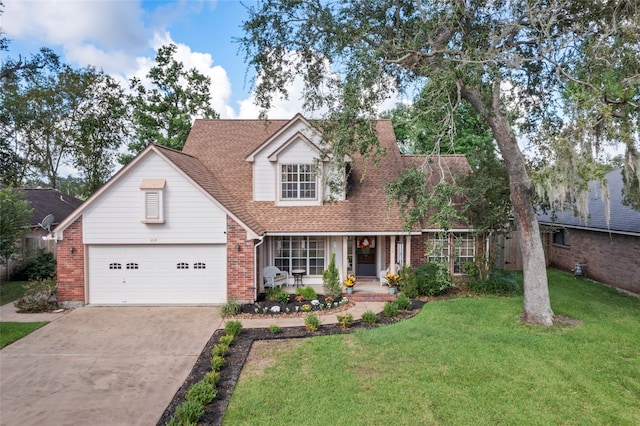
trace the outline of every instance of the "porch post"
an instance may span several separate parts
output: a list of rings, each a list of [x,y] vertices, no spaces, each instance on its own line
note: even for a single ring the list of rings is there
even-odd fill
[[[390,259],[389,272],[393,274],[394,274],[398,271],[395,270],[396,258],[396,236],[391,234],[390,239]]]
[[[404,257],[405,261],[405,265],[411,265],[411,235],[407,234],[405,238],[405,255]]]
[[[342,240],[342,257],[341,280],[344,280],[348,275],[348,237],[343,235]]]

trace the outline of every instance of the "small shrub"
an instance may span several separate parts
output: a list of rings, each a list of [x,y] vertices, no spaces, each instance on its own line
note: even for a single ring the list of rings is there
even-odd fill
[[[210,371],[205,374],[204,380],[209,383],[213,386],[217,385],[217,384],[220,380],[221,376],[219,371]]]
[[[210,362],[211,366],[211,370],[216,371],[220,371],[222,367],[224,364],[224,358],[220,356],[213,356]]]
[[[449,271],[448,265],[442,262],[427,262],[422,265],[416,270],[416,274],[418,282],[420,295],[432,296],[435,295],[440,294],[453,287],[453,285]]]
[[[272,324],[269,326],[270,332],[274,334],[278,334],[282,331],[280,326],[277,324]]]
[[[369,310],[365,312],[364,312],[361,317],[362,322],[366,324],[371,325],[376,323],[378,319],[376,314],[373,311]]]
[[[14,279],[19,280],[46,280],[55,276],[56,272],[56,262],[53,253],[45,252],[42,251],[35,256],[31,257],[24,261],[16,271],[14,275]]]
[[[417,298],[420,294],[419,289],[418,278],[412,267],[409,265],[405,265],[400,272],[401,279],[399,287],[399,290],[408,297],[413,299]]]
[[[399,311],[397,302],[386,302],[383,308],[383,315],[386,317],[395,317],[397,316]]]
[[[345,330],[351,326],[353,322],[353,315],[349,313],[345,314],[337,314],[337,319],[340,324],[342,329]]]
[[[515,276],[511,271],[503,270],[494,270],[491,274],[488,279],[483,280],[477,279],[469,282],[469,290],[474,293],[479,294],[510,295],[521,293],[520,286]]]
[[[49,312],[57,308],[57,303],[53,299],[56,288],[56,283],[52,280],[44,280],[40,281],[32,281],[24,285],[25,292],[25,296],[17,300],[14,304],[19,312],[28,312],[32,313],[43,312]]]
[[[301,306],[301,310],[305,312],[309,312],[313,309],[312,308],[310,304],[305,304]]]
[[[230,336],[234,336],[234,337],[239,335],[242,329],[242,323],[239,321],[228,321],[225,325],[225,331],[226,335]]]
[[[296,291],[296,295],[302,296],[304,301],[305,300],[310,300],[317,299],[317,295],[315,291],[312,287],[306,286],[308,287],[301,288],[297,288]]]
[[[399,294],[396,299],[396,304],[398,305],[398,309],[401,310],[411,310],[412,308],[412,304],[410,299],[404,294]]]
[[[230,299],[223,305],[221,309],[221,313],[223,317],[233,316],[238,314],[241,313],[241,305],[236,301],[232,299]]]
[[[335,264],[335,254],[336,253],[332,252],[330,261],[327,267],[323,272],[322,276],[323,278],[323,288],[326,295],[336,298],[341,296],[342,289],[339,277],[339,272]]]
[[[224,335],[226,336],[221,336],[219,339],[219,343],[222,344],[229,346],[230,346],[234,339],[234,336],[230,335]]]
[[[174,417],[170,417],[172,418],[168,421],[170,422],[165,423],[165,426],[182,426],[180,422]]]
[[[265,296],[266,300],[273,301],[277,301],[284,304],[289,303],[290,295],[283,290],[282,287],[274,287],[267,290]]]
[[[190,401],[185,401],[176,408],[175,414],[178,419],[182,425],[193,425],[197,424],[197,423],[204,413],[204,409],[203,405],[195,401]]]
[[[205,405],[209,403],[214,399],[217,394],[217,392],[213,385],[204,380],[201,380],[191,386],[187,392],[186,397],[186,401],[194,401],[200,403],[201,405]]]
[[[318,317],[314,314],[310,313],[305,317],[304,322],[306,328],[309,332],[313,332],[317,331],[320,325],[320,321]]]
[[[227,345],[220,343],[213,346],[212,353],[213,356],[217,356],[224,357],[227,353],[228,349],[228,345]]]

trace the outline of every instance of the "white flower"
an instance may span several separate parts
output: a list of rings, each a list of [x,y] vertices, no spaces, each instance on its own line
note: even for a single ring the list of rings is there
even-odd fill
[[[319,300],[315,299],[317,300],[313,300],[309,303],[311,303],[311,305],[315,306],[319,305],[320,301],[319,303]]]
[[[271,312],[274,313],[279,313],[280,311],[280,306],[275,305],[277,306],[272,306],[271,308]]]

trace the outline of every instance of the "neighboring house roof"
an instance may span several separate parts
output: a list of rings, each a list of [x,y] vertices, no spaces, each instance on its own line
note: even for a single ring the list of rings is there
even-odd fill
[[[39,225],[46,216],[50,214],[54,215],[54,220],[53,225],[56,225],[62,221],[79,206],[81,205],[83,201],[72,196],[67,195],[55,189],[49,188],[24,188],[19,190],[25,194],[23,198],[29,202],[28,208],[34,209],[29,222],[29,227],[39,227]]]
[[[640,235],[640,213],[628,206],[623,205],[622,189],[623,185],[621,169],[616,169],[606,174],[606,180],[608,181],[610,198],[609,206],[610,214],[610,220],[608,224],[606,218],[606,202],[600,197],[601,191],[599,185],[596,181],[589,182],[589,217],[587,223],[582,223],[579,218],[575,217],[572,210],[555,211],[555,218],[553,211],[538,214],[538,220],[541,224],[545,224],[607,232],[636,235]]]

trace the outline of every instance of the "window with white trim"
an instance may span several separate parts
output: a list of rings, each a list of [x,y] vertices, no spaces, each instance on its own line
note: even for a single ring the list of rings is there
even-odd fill
[[[453,239],[453,247],[454,259],[453,268],[454,274],[465,274],[466,272],[464,267],[466,262],[474,262],[475,254],[475,239],[473,235],[469,233],[456,233],[452,235]]]
[[[280,269],[291,273],[296,269],[301,269],[305,271],[305,275],[321,275],[325,268],[325,237],[301,236],[283,236],[275,239],[274,244],[274,265]]]
[[[143,179],[140,188],[143,192],[144,215],[143,222],[151,224],[155,223],[164,224],[164,191],[166,180],[164,179]]]
[[[449,269],[455,274],[465,274],[464,268],[465,262],[474,262],[476,251],[476,244],[475,239],[472,233],[464,232],[459,232],[455,233],[429,233],[427,240],[427,258],[429,262],[442,262],[448,265]]]
[[[281,164],[281,199],[289,200],[302,199],[314,199],[317,197],[316,184],[316,178],[312,164]]]

